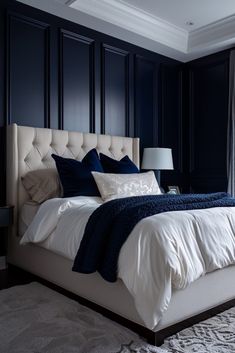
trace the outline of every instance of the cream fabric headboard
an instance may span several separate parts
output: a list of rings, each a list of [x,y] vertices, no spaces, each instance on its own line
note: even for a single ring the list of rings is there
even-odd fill
[[[55,164],[51,156],[52,153],[62,156],[81,160],[90,149],[95,148],[100,152],[118,160],[121,159],[124,155],[128,155],[138,167],[139,165],[139,138],[134,138],[122,137],[66,131],[41,128],[25,127],[14,124],[7,127],[7,203],[15,206],[15,221],[14,232],[17,232],[17,227],[18,213],[21,207],[29,198],[28,194],[25,190],[21,181],[21,177],[29,171],[48,168],[55,168]]]

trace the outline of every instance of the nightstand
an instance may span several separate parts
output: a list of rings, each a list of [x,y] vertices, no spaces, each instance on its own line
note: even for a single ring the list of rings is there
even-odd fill
[[[0,270],[6,269],[6,261],[7,241],[7,235],[8,227],[13,224],[13,213],[14,207],[12,206],[0,206]]]

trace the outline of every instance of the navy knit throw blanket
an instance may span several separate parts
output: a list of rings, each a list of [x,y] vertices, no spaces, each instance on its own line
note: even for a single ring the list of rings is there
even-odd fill
[[[117,199],[104,203],[93,212],[89,219],[85,229],[84,235],[77,253],[73,266],[73,271],[84,273],[91,273],[98,271],[104,279],[110,282],[115,282],[117,278],[118,257],[122,246],[137,223],[142,219],[157,214],[165,212],[174,211],[202,209],[217,207],[235,207],[235,198],[233,198],[226,193],[213,193],[211,194],[198,194],[172,195],[168,194],[148,196],[140,196]]]

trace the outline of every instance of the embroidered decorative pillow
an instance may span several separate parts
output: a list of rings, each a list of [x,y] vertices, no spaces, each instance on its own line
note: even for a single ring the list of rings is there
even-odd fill
[[[108,201],[114,199],[135,196],[161,194],[161,192],[153,171],[150,171],[145,173],[127,174],[110,174],[106,173],[92,172],[94,178],[103,200]]]
[[[100,196],[100,194],[93,177],[91,173],[93,171],[104,172],[98,156],[96,149],[91,149],[86,155],[81,162],[74,159],[65,158],[52,154],[52,157],[55,161],[56,165],[60,178],[61,183],[63,188],[63,197],[84,196]]]
[[[59,176],[56,169],[42,169],[30,171],[22,178],[22,182],[26,190],[30,196],[33,201],[39,204],[51,198],[57,197],[61,197],[61,190]]]
[[[124,174],[139,173],[139,169],[137,167],[130,159],[127,155],[124,157],[119,161],[109,157],[104,154],[100,153],[100,160],[105,173],[111,173]]]

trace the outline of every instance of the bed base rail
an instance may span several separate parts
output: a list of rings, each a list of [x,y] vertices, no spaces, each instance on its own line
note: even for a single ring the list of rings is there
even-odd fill
[[[46,280],[27,271],[21,269],[13,265],[9,264],[8,271],[10,279],[10,283],[12,282],[11,278],[17,278],[17,284],[28,283],[32,281],[36,281],[62,294],[97,312],[114,321],[124,326],[138,334],[142,337],[147,340],[148,343],[157,346],[161,346],[166,338],[173,335],[182,330],[216,315],[235,306],[235,299],[230,300],[224,303],[177,323],[161,330],[155,333],[152,331],[117,314],[95,303],[83,298],[78,295],[71,292],[57,285]]]

